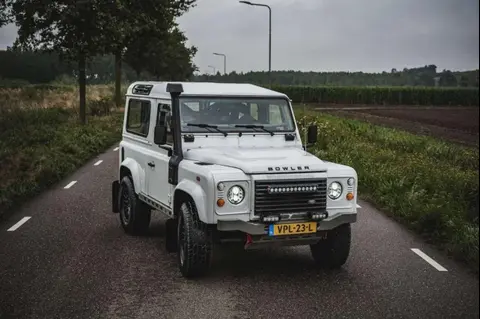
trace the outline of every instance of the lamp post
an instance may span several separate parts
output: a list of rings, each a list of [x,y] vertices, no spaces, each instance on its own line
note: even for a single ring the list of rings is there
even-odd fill
[[[271,18],[272,14],[271,13],[271,9],[269,5],[259,3],[255,3],[248,1],[239,1],[239,3],[240,3],[253,6],[266,7],[269,11],[269,71],[268,69],[269,76],[270,86],[271,84]]]
[[[217,74],[216,73],[216,68],[214,66],[208,65],[208,67],[213,69],[213,75]]]
[[[224,62],[224,75],[226,75],[226,55],[221,53],[217,53],[215,52],[212,54],[219,56],[223,56]]]

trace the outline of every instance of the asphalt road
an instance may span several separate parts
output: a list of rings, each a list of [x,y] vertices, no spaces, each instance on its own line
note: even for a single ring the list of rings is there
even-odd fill
[[[7,219],[0,222],[0,318],[270,318],[479,318],[479,280],[460,265],[448,259],[362,201],[358,221],[353,227],[353,245],[350,259],[342,270],[329,272],[315,269],[307,247],[273,249],[256,251],[233,251],[225,248],[217,250],[213,270],[209,277],[189,282],[180,276],[174,255],[166,253],[164,246],[164,226],[162,217],[158,216],[152,222],[150,236],[132,237],[124,234],[116,214],[111,213],[111,195],[110,184],[116,174],[117,152],[112,148],[87,164],[71,176],[22,207]],[[419,256],[423,253],[430,257],[429,262]]]

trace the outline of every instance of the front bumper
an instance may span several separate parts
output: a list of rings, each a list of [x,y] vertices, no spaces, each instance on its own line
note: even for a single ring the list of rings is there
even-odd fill
[[[268,225],[264,223],[249,222],[238,220],[229,221],[217,220],[217,229],[220,231],[238,231],[252,235],[268,235]],[[317,231],[325,231],[333,229],[343,224],[352,223],[356,222],[357,218],[357,213],[351,214],[337,214],[321,221],[318,221]],[[304,222],[300,220],[296,220],[294,221],[290,221],[278,222],[281,223],[291,223]]]

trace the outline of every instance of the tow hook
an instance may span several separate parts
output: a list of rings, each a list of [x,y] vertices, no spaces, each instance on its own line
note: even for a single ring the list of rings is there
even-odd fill
[[[247,233],[246,236],[246,241],[244,247],[244,249],[246,249],[251,245],[253,244],[253,240],[251,235]]]

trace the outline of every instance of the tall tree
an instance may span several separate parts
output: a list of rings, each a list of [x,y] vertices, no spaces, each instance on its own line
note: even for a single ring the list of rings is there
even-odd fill
[[[0,28],[12,22],[13,21],[12,19],[11,4],[11,0],[0,0]]]
[[[149,45],[148,40],[154,33],[157,37],[164,36],[168,36],[168,32],[175,24],[175,19],[183,14],[194,6],[196,0],[117,0],[113,8],[109,10],[108,25],[106,26],[104,35],[108,38],[108,43],[107,52],[112,53],[115,57],[115,98],[117,106],[120,106],[121,96],[120,88],[121,80],[122,59],[127,48],[133,45],[138,47],[144,44]],[[138,70],[138,66],[133,68]]]
[[[102,32],[102,26],[104,26],[106,7],[110,3],[99,0],[63,0],[59,1],[43,0],[25,0],[21,1],[14,1],[12,7],[16,23],[19,28],[16,46],[49,52],[57,52],[62,59],[77,61],[80,108],[80,120],[82,124],[86,124],[86,75],[85,70],[87,60],[96,54],[104,51]]]
[[[127,48],[125,55],[125,61],[139,74],[143,71],[150,73],[158,80],[184,80],[189,79],[193,76],[193,72],[196,71],[196,66],[192,63],[192,59],[197,51],[197,47],[186,47],[186,36],[176,26],[165,33],[155,32],[139,37],[136,41],[132,41]]]

